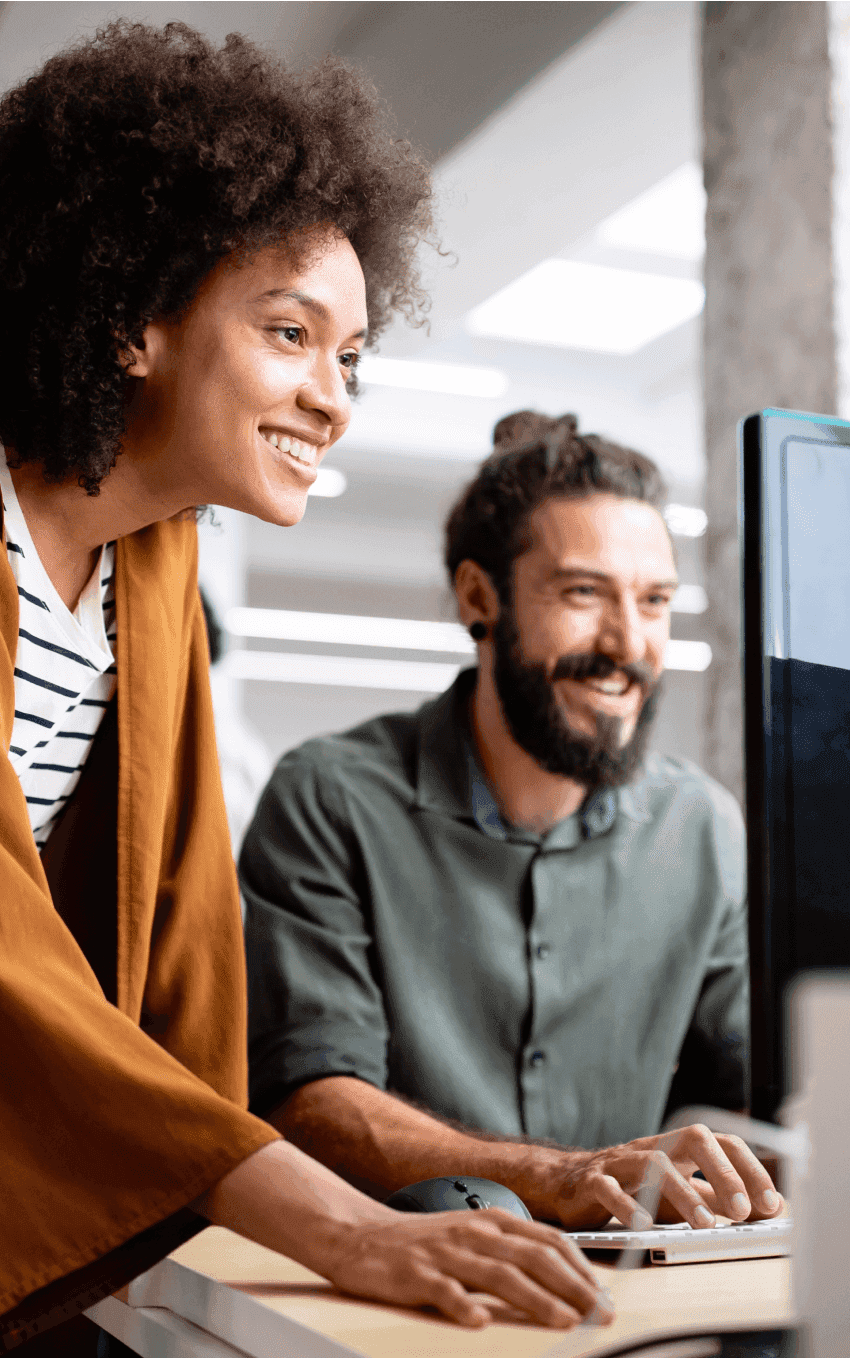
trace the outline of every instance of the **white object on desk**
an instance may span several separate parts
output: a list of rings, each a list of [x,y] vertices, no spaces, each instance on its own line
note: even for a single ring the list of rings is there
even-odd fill
[[[268,1358],[272,1355],[296,1355],[300,1358],[362,1358],[356,1351],[262,1305],[240,1289],[227,1286],[169,1257],[129,1284],[126,1307],[112,1297],[88,1310],[88,1317],[132,1347],[136,1347],[126,1325],[138,1326],[132,1314],[139,1316],[147,1330],[147,1343],[136,1351],[161,1354],[166,1358],[183,1358],[183,1354],[207,1358],[221,1358],[234,1352],[254,1358]],[[160,1347],[149,1346],[152,1337],[159,1338]],[[171,1335],[180,1342],[180,1347],[171,1348]],[[162,1349],[161,1344],[167,1335],[169,1343]]]
[[[648,1251],[650,1260],[654,1264],[702,1263],[725,1259],[785,1256],[790,1253],[792,1223],[787,1217],[778,1220],[694,1229],[687,1223],[655,1226],[647,1231],[634,1231],[616,1223],[601,1230],[564,1233],[583,1249],[602,1250]]]
[[[790,999],[790,1031],[795,1096],[783,1107],[783,1118],[807,1133],[809,1155],[792,1163],[793,1175],[791,1192],[798,1224],[793,1273],[794,1307],[805,1322],[802,1351],[806,1358],[850,1358],[850,1294],[848,1250],[848,1222],[850,1218],[850,1153],[847,1148],[850,1117],[850,982],[844,973],[802,976],[792,985]]]

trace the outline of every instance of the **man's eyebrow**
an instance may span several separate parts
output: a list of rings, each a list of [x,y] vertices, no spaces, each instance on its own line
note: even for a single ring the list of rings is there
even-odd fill
[[[295,301],[326,321],[331,320],[331,314],[329,310],[322,302],[299,290],[293,289],[270,289],[256,298],[255,302],[260,302],[278,300],[291,300]],[[367,334],[366,328],[354,333],[351,338],[356,339],[365,338]]]
[[[577,578],[590,578],[604,582],[609,581],[613,578],[604,572],[587,567],[577,566],[573,567],[561,567],[552,572],[552,580],[573,580]],[[678,578],[669,578],[664,580],[650,582],[644,587],[654,589],[667,588],[676,589],[679,583]]]

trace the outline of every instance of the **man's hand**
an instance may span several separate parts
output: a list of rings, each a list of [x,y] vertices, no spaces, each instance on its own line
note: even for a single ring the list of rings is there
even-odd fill
[[[738,1136],[714,1135],[706,1126],[699,1124],[586,1154],[584,1162],[568,1171],[555,1195],[556,1214],[566,1227],[576,1229],[602,1224],[612,1216],[633,1229],[648,1229],[653,1219],[664,1222],[687,1221],[695,1228],[714,1226],[716,1213],[738,1222],[775,1217],[783,1205],[769,1176],[749,1147]],[[705,1179],[693,1178],[699,1170]]]

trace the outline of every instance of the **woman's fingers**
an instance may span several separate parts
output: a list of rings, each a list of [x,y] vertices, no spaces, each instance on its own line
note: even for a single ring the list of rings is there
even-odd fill
[[[589,1314],[604,1304],[604,1297],[595,1278],[585,1261],[578,1270],[557,1229],[543,1228],[550,1237],[549,1241],[531,1238],[512,1229],[512,1222],[505,1222],[498,1233],[492,1236],[487,1248],[495,1263],[505,1263],[541,1285],[582,1314]],[[517,1304],[513,1296],[508,1299]]]
[[[566,1263],[582,1276],[594,1291],[598,1291],[598,1283],[585,1255],[578,1246],[559,1229],[542,1223],[526,1221],[500,1209],[490,1209],[489,1219],[497,1223],[504,1234],[520,1236],[542,1243],[556,1250]]]
[[[422,1287],[421,1295],[414,1300],[420,1304],[433,1306],[449,1319],[463,1325],[479,1328],[489,1323],[492,1317],[486,1305],[473,1298],[462,1284],[454,1278],[449,1277],[434,1268],[422,1268],[420,1276]]]
[[[469,1296],[469,1292],[483,1292],[526,1313],[535,1324],[568,1329],[588,1315],[601,1324],[613,1318],[612,1304],[600,1288],[584,1259],[575,1259],[574,1248],[555,1228],[518,1219],[507,1213],[492,1210],[471,1219],[464,1214],[435,1214],[424,1220],[416,1219],[377,1233],[373,1240],[372,1265],[385,1259],[379,1295],[409,1304],[430,1304],[460,1324],[481,1325],[490,1318],[485,1301]]]
[[[467,1248],[457,1245],[444,1266],[461,1280],[467,1288],[484,1293],[509,1303],[536,1323],[547,1327],[570,1328],[579,1322],[585,1314],[592,1314],[597,1308],[596,1300],[582,1298],[579,1304],[573,1304],[563,1296],[563,1279],[552,1277],[558,1267],[551,1259],[549,1269],[539,1261],[528,1269],[507,1259],[482,1254],[475,1248]]]

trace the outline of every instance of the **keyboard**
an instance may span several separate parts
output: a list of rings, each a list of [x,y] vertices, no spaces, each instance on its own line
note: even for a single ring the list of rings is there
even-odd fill
[[[599,1230],[564,1232],[568,1237],[585,1250],[628,1251],[647,1251],[652,1264],[667,1264],[709,1262],[727,1259],[780,1256],[790,1254],[792,1223],[788,1217],[769,1221],[722,1225],[710,1228],[692,1229],[688,1223],[655,1226],[645,1231],[634,1231],[615,1222]]]

